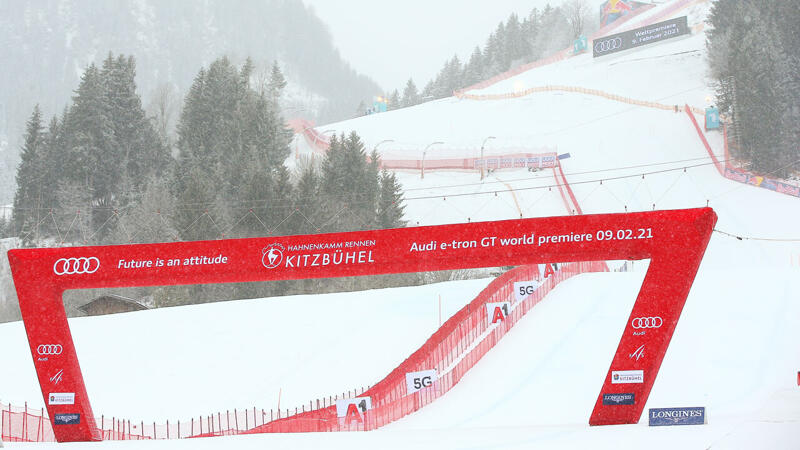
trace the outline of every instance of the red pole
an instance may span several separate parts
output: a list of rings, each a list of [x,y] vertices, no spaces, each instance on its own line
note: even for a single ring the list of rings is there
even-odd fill
[[[44,438],[43,436],[44,432],[44,408],[42,408],[41,411],[39,418],[39,425],[37,428],[37,442],[41,442]]]

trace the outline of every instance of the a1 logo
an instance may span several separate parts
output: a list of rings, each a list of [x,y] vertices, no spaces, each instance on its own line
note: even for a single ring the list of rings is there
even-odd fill
[[[371,399],[370,397],[359,397],[357,398],[336,400],[336,406],[337,416],[342,419],[345,425],[348,425],[353,422],[362,423],[364,422],[363,415],[372,408]]]
[[[501,302],[497,303],[486,303],[488,325],[492,325],[503,321],[507,318],[510,313],[510,302]]]

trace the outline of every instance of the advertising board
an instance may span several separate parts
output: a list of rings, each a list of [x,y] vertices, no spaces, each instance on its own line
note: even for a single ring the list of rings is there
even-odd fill
[[[643,27],[599,38],[593,39],[593,57],[600,57],[638,47],[689,34],[690,30],[688,26],[687,17],[683,16]]]

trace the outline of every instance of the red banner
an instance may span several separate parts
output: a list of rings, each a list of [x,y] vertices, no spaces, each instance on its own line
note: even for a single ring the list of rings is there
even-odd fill
[[[716,214],[709,208],[684,210],[558,217],[313,235],[135,245],[26,249],[10,250],[8,255],[35,366],[45,402],[58,442],[100,440],[66,317],[61,296],[68,289],[223,283],[353,276],[556,262],[651,258],[649,269],[590,419],[592,425],[638,422],[716,221]],[[613,405],[606,395],[633,394],[632,401]]]

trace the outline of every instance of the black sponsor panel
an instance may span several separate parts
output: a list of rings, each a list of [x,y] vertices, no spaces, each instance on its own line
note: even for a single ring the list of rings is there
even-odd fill
[[[705,407],[684,407],[682,408],[651,408],[649,411],[649,426],[664,426],[687,425],[701,425],[705,423],[706,419],[706,414]]]
[[[603,405],[633,405],[635,401],[635,393],[603,393]]]
[[[54,414],[54,425],[75,425],[80,424],[80,414]]]
[[[688,34],[690,31],[688,25],[687,17],[683,16],[643,27],[595,39],[593,42],[593,57],[598,57],[657,42]]]

